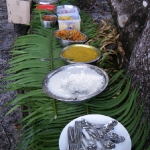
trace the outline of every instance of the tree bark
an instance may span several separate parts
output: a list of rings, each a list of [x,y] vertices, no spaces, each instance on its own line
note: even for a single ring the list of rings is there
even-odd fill
[[[150,0],[147,0],[147,4],[146,8],[143,4],[143,0],[137,0],[133,1],[127,0],[108,0],[111,8],[115,24],[117,27],[118,31],[120,34],[120,41],[121,39],[126,55],[127,60],[128,58],[128,67],[129,73],[132,77],[132,88],[138,87],[139,89],[138,100],[140,101],[141,100],[145,101],[145,111],[149,116],[150,119]],[[122,26],[120,26],[119,18],[122,16],[125,16],[123,22]]]

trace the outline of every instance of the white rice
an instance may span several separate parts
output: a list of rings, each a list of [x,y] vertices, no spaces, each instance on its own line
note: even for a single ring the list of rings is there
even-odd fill
[[[82,69],[76,68],[77,69],[72,68],[72,69],[62,71],[57,73],[51,77],[49,81],[47,86],[49,90],[53,95],[57,95],[57,96],[69,99],[75,99],[81,97],[82,97],[93,94],[103,87],[104,85],[104,76],[99,74],[95,71],[89,68]]]

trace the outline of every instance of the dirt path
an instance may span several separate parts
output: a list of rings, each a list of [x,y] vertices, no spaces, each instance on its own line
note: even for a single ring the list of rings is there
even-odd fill
[[[15,149],[15,147],[17,140],[16,140],[18,136],[17,130],[15,128],[17,125],[18,120],[22,117],[21,116],[20,110],[17,110],[12,113],[6,117],[5,118],[6,111],[7,113],[10,108],[11,107],[4,108],[5,104],[6,104],[17,96],[17,91],[13,91],[5,93],[4,94],[2,90],[0,89],[0,150],[11,150]],[[5,83],[1,81],[6,75],[5,71],[8,67],[9,56],[9,52],[14,41],[19,34],[14,29],[14,25],[7,22],[7,13],[6,0],[1,0],[0,9],[0,88],[2,85],[7,84],[5,81]]]

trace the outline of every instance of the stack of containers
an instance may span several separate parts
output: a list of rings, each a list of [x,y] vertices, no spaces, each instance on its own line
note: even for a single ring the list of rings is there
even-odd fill
[[[68,29],[75,29],[79,31],[80,31],[80,24],[81,20],[78,9],[76,6],[70,5],[59,5],[61,6],[57,6],[57,14],[58,18],[59,30]]]

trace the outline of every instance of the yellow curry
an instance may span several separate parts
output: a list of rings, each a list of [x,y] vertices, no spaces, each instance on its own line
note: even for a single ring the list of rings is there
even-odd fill
[[[74,62],[87,62],[91,61],[95,59],[99,56],[98,51],[97,53],[94,49],[86,47],[78,47],[80,46],[74,47],[73,46],[69,48],[64,51],[63,50],[62,56],[65,58],[70,60]]]

